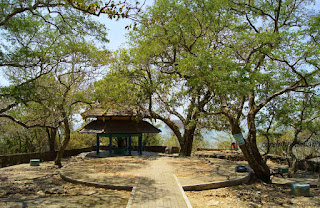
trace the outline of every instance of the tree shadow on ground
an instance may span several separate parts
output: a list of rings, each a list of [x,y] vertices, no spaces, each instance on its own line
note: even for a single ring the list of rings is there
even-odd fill
[[[89,187],[68,183],[61,179],[56,169],[42,170],[38,169],[40,173],[38,177],[30,178],[29,177],[23,178],[23,173],[18,178],[13,176],[15,173],[22,172],[27,176],[29,172],[35,171],[31,168],[27,169],[20,169],[12,171],[5,171],[6,175],[1,177],[5,179],[0,182],[0,207],[44,207],[48,206],[61,207],[125,207],[130,195],[130,191],[118,191]]]

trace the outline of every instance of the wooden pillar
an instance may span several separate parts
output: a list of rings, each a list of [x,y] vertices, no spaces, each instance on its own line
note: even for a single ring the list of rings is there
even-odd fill
[[[143,134],[139,135],[138,146],[138,154],[141,155],[142,155],[142,135]]]
[[[130,135],[129,138],[129,142],[128,153],[131,157],[132,153],[131,155],[132,145],[132,139]]]
[[[98,155],[100,152],[99,153],[100,147],[99,135],[97,133],[96,138],[96,143],[97,141],[96,148],[96,154]]]
[[[109,156],[113,156],[112,151],[112,135],[110,135],[109,138]]]
[[[125,138],[126,142],[126,155],[128,151],[128,137]]]

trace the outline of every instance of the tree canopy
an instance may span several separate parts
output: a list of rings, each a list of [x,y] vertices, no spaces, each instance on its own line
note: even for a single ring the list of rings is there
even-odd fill
[[[318,51],[313,46],[319,42],[314,36],[317,32],[316,15],[305,8],[310,8],[311,1],[199,1],[195,2],[191,1],[158,0],[140,20],[141,24],[130,35],[131,48],[129,54],[120,59],[122,64],[118,64],[116,71],[112,71],[108,76],[112,79],[122,79],[131,82],[131,91],[128,100],[133,100],[132,97],[139,96],[134,101],[136,105],[144,104],[143,108],[148,109],[153,118],[162,120],[174,131],[180,142],[181,147],[192,145],[193,133],[195,129],[199,127],[199,121],[209,116],[215,116],[214,121],[220,120],[222,125],[227,121],[230,125],[229,130],[234,135],[242,135],[240,124],[241,119],[247,121],[248,136],[244,139],[244,144],[240,146],[246,158],[258,177],[265,181],[270,181],[270,173],[269,169],[263,160],[256,145],[256,115],[274,99],[286,93],[293,92],[315,87],[319,85]],[[179,118],[184,125],[183,134],[169,119],[173,116]],[[186,148],[183,154],[190,155],[190,148]],[[181,135],[188,134],[188,130],[192,130],[188,139]],[[118,92],[116,88],[110,91]],[[122,94],[115,99],[126,95]]]

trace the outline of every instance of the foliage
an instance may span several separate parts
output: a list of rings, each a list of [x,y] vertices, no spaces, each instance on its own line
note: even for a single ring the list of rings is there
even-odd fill
[[[15,154],[19,153],[40,152],[48,151],[48,144],[46,132],[40,128],[33,128],[32,130],[28,130],[17,124],[13,122],[5,120],[0,120],[0,155]]]
[[[142,143],[143,146],[162,146],[163,142],[163,139],[160,134],[143,134]]]
[[[96,136],[93,134],[87,134],[79,133],[75,131],[72,131],[70,136],[71,138],[69,143],[68,144],[67,149],[76,149],[90,147],[96,145]]]
[[[174,147],[178,147],[180,146],[178,141],[175,135],[172,135],[164,137],[164,146]]]
[[[229,134],[225,132],[217,132],[214,139],[215,140],[215,144],[214,142],[216,148],[219,149],[230,149],[231,147],[231,143],[234,142],[234,138]]]
[[[147,107],[152,117],[162,120],[173,130],[179,141],[184,155],[189,153],[185,147],[192,145],[193,135],[199,124],[204,114],[223,116],[229,123],[232,134],[241,134],[240,119],[247,119],[248,134],[245,145],[240,146],[246,158],[258,177],[266,182],[270,181],[270,172],[268,167],[263,161],[256,144],[256,115],[269,103],[278,97],[287,93],[317,86],[319,74],[316,50],[310,49],[318,42],[311,37],[317,33],[317,24],[310,19],[315,17],[304,9],[313,1],[302,1],[298,4],[292,1],[225,1],[203,1],[193,2],[186,0],[181,1],[169,0],[160,0],[141,18],[141,22],[130,36],[132,49],[124,62],[120,65],[136,82],[137,90],[133,90],[143,102],[136,105],[144,105],[148,100]],[[178,117],[184,126],[184,133],[180,132],[179,127],[170,120],[170,116]],[[178,111],[179,107],[183,108],[183,114]]]
[[[0,87],[1,101],[1,110],[0,117],[9,119],[28,129],[34,127],[45,127],[44,132],[51,130],[52,135],[47,134],[50,145],[50,150],[53,151],[58,128],[65,139],[60,147],[59,157],[62,153],[70,138],[71,124],[71,117],[80,107],[79,103],[89,102],[90,97],[86,95],[89,81],[98,69],[106,60],[108,53],[102,46],[107,42],[105,26],[93,20],[85,13],[59,5],[61,3],[54,1],[26,1],[20,4],[14,1],[10,5],[6,5],[3,9],[1,27],[1,59],[0,68],[10,82],[10,86]],[[15,4],[19,4],[16,10],[13,10]],[[33,2],[35,7],[30,9]],[[57,5],[51,5],[51,3],[57,3]],[[101,48],[95,45],[100,44]],[[43,8],[44,3],[47,7]],[[19,7],[24,8],[20,11]]]

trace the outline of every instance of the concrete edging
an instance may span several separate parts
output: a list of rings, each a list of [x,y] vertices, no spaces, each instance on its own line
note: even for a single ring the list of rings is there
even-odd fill
[[[247,176],[245,176],[245,177],[232,180],[223,181],[208,183],[198,184],[182,186],[182,188],[186,191],[194,191],[192,190],[198,191],[212,189],[220,188],[225,187],[240,185],[246,183],[248,183],[252,177],[253,173],[254,172],[248,172]]]
[[[188,198],[185,193],[183,188],[178,180],[177,176],[174,174],[173,174],[176,181],[179,187],[179,189],[182,195],[187,206],[187,208],[192,208],[192,206]]]
[[[140,173],[137,177],[135,184],[135,185],[132,190],[130,196],[130,197],[127,204],[126,208],[131,208],[133,201],[134,196],[140,179]]]
[[[240,185],[246,183],[247,183],[250,181],[254,174],[253,170],[250,167],[246,166],[248,171],[246,176],[244,176],[244,177],[231,180],[214,182],[208,183],[197,184],[191,185],[187,185],[181,187],[186,191],[198,191],[212,189],[220,188],[225,187]],[[206,161],[206,158],[205,159]]]
[[[84,180],[75,179],[65,175],[63,171],[63,169],[67,167],[66,165],[65,167],[59,170],[60,177],[64,180],[71,183],[78,184],[95,187],[98,188],[102,188],[116,190],[123,190],[132,191],[133,187],[132,186],[118,185],[114,185],[99,183],[83,181]]]

